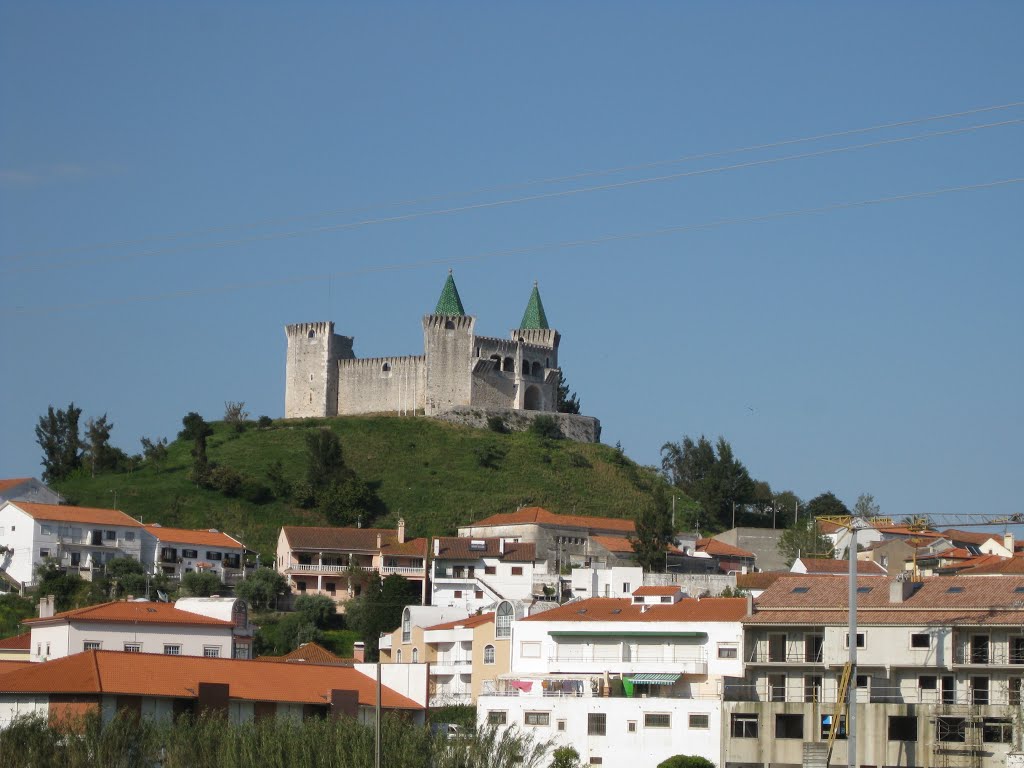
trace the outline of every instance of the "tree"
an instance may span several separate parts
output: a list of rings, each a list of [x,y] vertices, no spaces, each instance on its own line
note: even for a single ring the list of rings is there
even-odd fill
[[[336,605],[332,599],[325,595],[301,595],[296,600],[294,606],[295,612],[319,629],[325,629],[329,627],[332,620],[337,614]]]
[[[145,595],[147,586],[147,579],[142,565],[135,559],[128,557],[121,557],[110,561],[105,566],[104,570],[106,578],[111,582],[111,597],[118,597],[125,595],[131,595],[138,596]]]
[[[168,453],[167,446],[168,442],[166,438],[158,438],[151,440],[146,437],[141,437],[140,440],[142,446],[144,459],[152,464],[156,469],[166,460]]]
[[[849,515],[850,511],[841,500],[838,499],[831,491],[827,491],[810,500],[804,507],[802,511],[806,511],[808,515],[812,518],[829,515],[830,516]]]
[[[105,412],[102,417],[95,419],[91,418],[86,421],[85,438],[86,456],[90,465],[92,478],[98,473],[116,469],[118,464],[119,452],[110,445],[110,434],[114,425],[109,421]]]
[[[715,768],[715,764],[711,761],[701,756],[685,755],[675,755],[658,764],[657,768]]]
[[[781,534],[777,547],[779,554],[785,558],[787,566],[791,566],[794,561],[799,557],[833,558],[834,550],[831,540],[819,533],[817,523],[813,517],[802,517]]]
[[[246,601],[254,611],[265,611],[276,607],[277,599],[288,591],[288,584],[284,576],[272,568],[258,568],[245,579],[237,584],[235,588],[235,594]]]
[[[250,414],[245,409],[245,402],[225,401],[224,423],[233,425],[237,432],[242,430]]]
[[[400,625],[404,606],[419,604],[418,588],[402,577],[394,574],[385,578],[383,582],[372,576],[368,579],[359,597],[349,601],[346,606],[346,618],[349,626],[358,632],[365,644],[366,657],[368,661],[377,661],[380,635],[394,630]]]
[[[183,428],[178,435],[180,439],[192,440],[194,444],[191,453],[193,457],[193,464],[192,479],[198,485],[205,485],[208,479],[210,470],[207,454],[207,438],[213,434],[213,430],[197,412],[189,412],[182,420]]]
[[[102,599],[102,585],[98,582],[87,582],[76,573],[69,573],[62,569],[55,558],[47,558],[36,566],[34,576],[36,584],[35,592],[39,596],[53,595],[55,599],[55,607],[58,612],[90,604],[97,598]],[[97,594],[93,594],[95,585]]]
[[[32,601],[13,593],[0,594],[0,639],[22,633],[21,620],[35,616],[35,607]]]
[[[222,585],[220,578],[215,573],[199,572],[192,572],[184,575],[181,580],[181,589],[190,596],[195,597],[208,597],[219,592]]]
[[[537,415],[531,422],[529,429],[531,433],[543,439],[558,440],[564,437],[558,422],[554,417],[547,415]]]
[[[71,402],[66,410],[54,409],[52,405],[48,407],[47,415],[41,417],[35,429],[37,441],[43,451],[42,463],[44,467],[43,478],[46,482],[63,480],[81,466],[81,443],[78,423],[82,411]]]
[[[580,768],[580,755],[572,746],[563,746],[554,750],[552,756],[553,758],[549,768]]]
[[[331,429],[323,428],[314,431],[306,435],[307,458],[307,480],[314,489],[322,488],[342,478],[346,469],[341,444],[336,434]]]
[[[880,513],[880,507],[875,501],[873,495],[867,493],[859,495],[854,507],[853,514],[856,516],[866,520],[871,518],[878,517]]]
[[[345,527],[351,526],[363,517],[369,517],[377,503],[376,495],[365,482],[352,472],[347,472],[343,479],[337,480],[316,492],[316,505],[319,512],[334,526]]]
[[[576,392],[571,393],[564,374],[560,372],[556,396],[556,410],[561,413],[576,414],[580,414],[580,405]]]
[[[662,446],[662,471],[669,482],[679,488],[700,505],[705,517],[714,528],[731,528],[733,509],[755,502],[755,485],[744,465],[734,456],[731,445],[721,436],[714,447],[703,434],[696,442],[687,435],[680,443],[667,443]]]
[[[674,534],[671,517],[671,502],[663,489],[658,488],[651,503],[641,508],[636,520],[636,534],[632,544],[637,562],[647,572],[664,572],[666,563],[666,549],[671,542]]]

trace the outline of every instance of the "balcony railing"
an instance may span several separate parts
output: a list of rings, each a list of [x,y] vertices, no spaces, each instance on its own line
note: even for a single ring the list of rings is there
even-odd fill
[[[437,665],[445,666],[460,665],[471,665],[473,660],[471,656],[462,654],[443,654],[438,655],[434,663]]]
[[[759,645],[752,649],[746,662],[761,664],[767,663],[790,664],[823,664],[823,648],[795,648],[784,651],[772,650],[765,646]]]
[[[423,567],[405,566],[384,566],[380,568],[380,573],[385,576],[395,574],[403,576],[412,576],[421,577],[425,576],[425,570]]]
[[[287,572],[301,573],[343,573],[348,571],[350,566],[341,565],[317,564],[291,564],[286,569]],[[362,568],[359,570],[374,570],[371,568]]]
[[[1020,705],[1021,694],[1002,686],[990,688],[968,688],[962,687],[958,690],[922,689],[914,687],[882,686],[873,685],[868,688],[858,688],[857,701],[861,703],[877,703],[939,705]],[[825,688],[793,681],[782,684],[773,684],[762,681],[758,683],[725,684],[723,695],[724,701],[739,702],[817,703],[832,704],[836,703],[837,688],[832,684]]]
[[[954,647],[954,664],[961,665],[998,666],[1014,666],[1019,665],[1024,666],[1024,648],[1008,646],[1001,644],[991,644],[987,646],[973,647],[969,645],[962,645]]]

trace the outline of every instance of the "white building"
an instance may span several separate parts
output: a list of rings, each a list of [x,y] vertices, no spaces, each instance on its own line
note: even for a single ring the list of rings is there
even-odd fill
[[[173,579],[179,579],[187,573],[202,572],[215,574],[225,583],[233,583],[240,579],[244,566],[245,546],[241,542],[225,533],[212,529],[195,530],[165,527],[158,524],[146,524],[141,555],[141,560],[149,573],[165,575]]]
[[[433,539],[432,586],[432,605],[458,607],[469,613],[491,606],[501,600],[530,600],[535,594],[535,577],[547,574],[546,562],[536,560],[536,545],[502,537],[480,538],[445,537]]]
[[[107,603],[26,620],[22,622],[31,630],[30,659],[39,663],[91,650],[105,650],[214,658],[249,657],[251,638],[243,600],[231,600],[243,609],[237,618],[227,620],[180,609],[170,604],[140,601]],[[45,597],[41,602],[41,613],[46,614],[52,606]],[[245,642],[236,644],[236,626]],[[236,654],[239,646],[244,647],[244,652]]]
[[[48,558],[54,558],[68,571],[91,579],[93,568],[117,557],[131,557],[139,561],[144,529],[140,523],[122,512],[114,510],[43,504],[18,501],[5,501],[0,507],[0,579],[13,589],[22,590],[33,583],[35,567]]]
[[[638,588],[644,584],[643,568],[636,566],[614,566],[609,568],[573,568],[572,573],[572,595],[579,598],[598,597],[628,598]]]
[[[480,723],[528,729],[542,739],[553,738],[557,745],[573,745],[587,764],[653,766],[674,754],[694,754],[719,762],[723,678],[742,676],[742,620],[749,610],[744,598],[688,598],[676,587],[639,587],[630,598],[593,598],[572,602],[511,623],[512,670],[477,701]],[[502,621],[497,620],[496,636],[502,636]]]
[[[8,479],[0,479],[0,503],[10,500],[56,505],[60,503],[61,499],[60,495],[35,478],[10,478]]]

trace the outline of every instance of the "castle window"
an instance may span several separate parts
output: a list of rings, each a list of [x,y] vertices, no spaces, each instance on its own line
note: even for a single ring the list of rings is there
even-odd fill
[[[455,325],[454,321],[450,320],[446,320],[444,326],[446,330],[453,330],[455,329]]]
[[[509,357],[504,358],[503,370],[509,372],[514,372],[514,363],[513,358]]]
[[[543,401],[541,393],[538,387],[531,385],[526,391],[524,401],[525,410],[538,411],[543,409]]]
[[[535,376],[539,376],[542,374],[542,370],[541,366],[539,362],[533,362],[532,365],[532,374]]]
[[[387,373],[391,371],[391,367],[389,363],[385,362],[384,364],[383,362],[381,369],[382,373]]]
[[[316,332],[315,334],[315,330],[310,329],[307,335],[309,339],[311,339],[315,338]]]
[[[495,369],[500,371],[502,364],[502,359],[500,355],[491,355],[489,358],[495,362]]]

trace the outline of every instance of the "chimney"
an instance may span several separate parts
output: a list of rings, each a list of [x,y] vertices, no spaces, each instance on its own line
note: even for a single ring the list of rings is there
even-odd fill
[[[1013,556],[1015,543],[1014,539],[1014,535],[1011,531],[1007,531],[1004,533],[1003,542],[1004,546],[1009,552],[1011,556]]]
[[[433,545],[434,543],[433,551],[434,557],[438,557],[440,548],[440,542],[438,538],[433,538]]]
[[[49,618],[55,615],[55,599],[54,595],[49,595],[39,599],[38,610],[39,618]]]
[[[365,656],[365,643],[362,641],[357,641],[353,643],[353,657],[356,662],[363,663]]]
[[[748,593],[745,598],[746,604],[746,616],[748,617],[753,615],[754,611],[754,600],[752,595]]]
[[[897,604],[905,602],[907,598],[913,594],[913,582],[907,580],[899,579],[890,583],[890,603]]]
[[[505,552],[505,540],[502,536],[502,538],[499,538],[499,552],[502,556]]]
[[[397,525],[397,539],[399,544],[405,544],[405,522],[403,518],[399,518]]]
[[[382,538],[380,533],[377,533],[376,538],[376,549],[380,551],[382,543]]]

